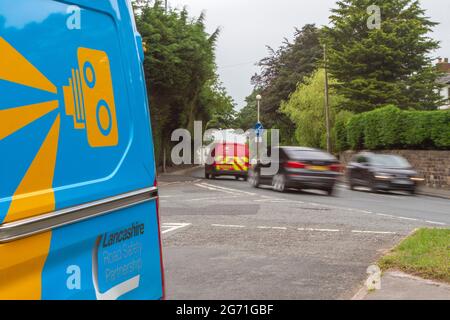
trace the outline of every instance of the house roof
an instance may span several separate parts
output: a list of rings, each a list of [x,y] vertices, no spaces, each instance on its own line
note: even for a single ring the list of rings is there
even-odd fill
[[[448,74],[442,77],[437,80],[439,82],[437,83],[444,84],[450,84],[450,74]]]

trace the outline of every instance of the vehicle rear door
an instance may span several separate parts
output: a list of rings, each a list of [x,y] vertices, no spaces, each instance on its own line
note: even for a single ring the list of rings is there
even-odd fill
[[[142,64],[143,60],[142,43],[135,27],[130,1],[102,0],[39,0],[0,1],[0,118],[0,299],[161,299],[163,295],[163,278],[153,144]]]

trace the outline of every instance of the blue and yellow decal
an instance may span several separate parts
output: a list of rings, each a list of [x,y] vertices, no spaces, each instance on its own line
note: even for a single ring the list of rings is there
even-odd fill
[[[24,0],[6,1],[0,0],[0,224],[7,224],[152,186],[156,180],[152,139],[139,43],[129,2],[116,0],[88,1]],[[163,296],[161,259],[157,204],[153,201],[19,240],[0,244],[0,299],[159,299]]]

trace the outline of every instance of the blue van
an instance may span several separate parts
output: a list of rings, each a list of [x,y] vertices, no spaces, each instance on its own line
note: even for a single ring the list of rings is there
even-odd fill
[[[0,299],[98,300],[133,299],[164,299],[164,283],[154,150],[143,68],[144,54],[141,38],[136,29],[130,0],[0,0]]]

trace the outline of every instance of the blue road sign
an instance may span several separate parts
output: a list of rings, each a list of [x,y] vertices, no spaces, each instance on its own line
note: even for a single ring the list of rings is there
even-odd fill
[[[264,125],[263,127],[262,123],[258,122],[255,126],[255,129],[257,137],[263,136],[262,135],[264,131]]]

